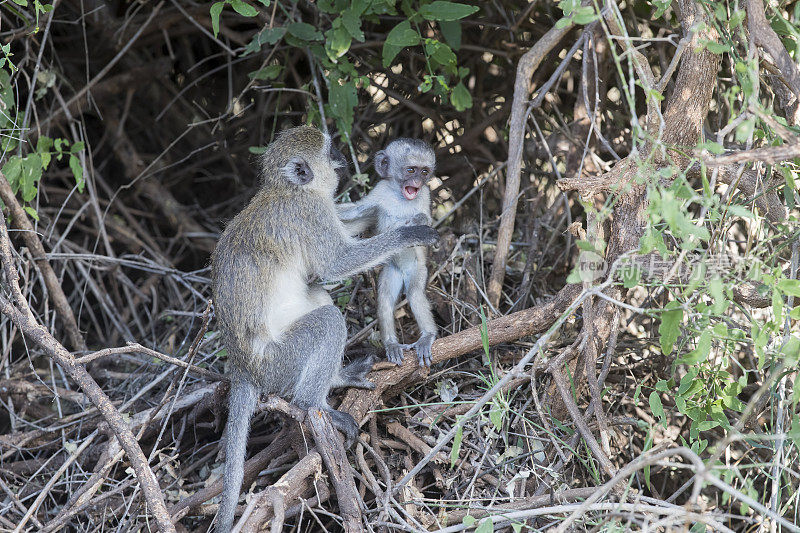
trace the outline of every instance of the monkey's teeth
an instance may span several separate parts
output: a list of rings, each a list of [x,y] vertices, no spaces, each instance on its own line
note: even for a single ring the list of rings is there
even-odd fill
[[[412,186],[405,186],[403,189],[404,196],[409,200],[411,200],[415,199],[420,189]]]

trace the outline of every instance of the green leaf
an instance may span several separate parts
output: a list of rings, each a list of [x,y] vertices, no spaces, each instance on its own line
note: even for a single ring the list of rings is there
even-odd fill
[[[772,296],[772,301],[773,319],[775,323],[780,323],[783,319],[783,299],[781,295],[780,291],[773,291]]]
[[[22,159],[18,156],[12,156],[2,168],[2,172],[11,186],[15,194],[19,187],[19,177],[22,167]]]
[[[755,118],[751,117],[743,121],[736,129],[736,133],[735,137],[737,142],[743,142],[747,141],[750,136],[753,132],[755,125]]]
[[[695,381],[698,372],[696,368],[689,368],[686,374],[682,377],[677,393],[680,396],[685,396],[687,392],[692,386]]]
[[[698,423],[698,427],[699,431],[707,431],[716,427],[719,426],[719,422],[715,421],[703,421]]]
[[[289,34],[299,39],[306,41],[318,41],[323,39],[323,35],[313,25],[303,22],[293,22],[286,27]]]
[[[79,192],[83,192],[85,182],[84,178],[83,171],[79,158],[75,155],[70,155],[69,162],[69,166],[76,181]]]
[[[352,129],[355,108],[358,102],[355,83],[353,81],[335,80],[331,80],[329,86],[329,103],[331,115],[338,120],[343,131],[348,135]]]
[[[800,280],[788,279],[783,279],[777,282],[777,288],[785,294],[790,295],[797,297],[800,297]]]
[[[75,154],[85,149],[85,143],[81,141],[74,142],[70,149],[70,153]]]
[[[364,34],[361,28],[362,21],[361,20],[361,13],[353,9],[353,5],[343,12],[341,18],[343,26],[351,36],[359,42],[363,42],[365,38]]]
[[[265,153],[266,149],[266,147],[262,146],[252,146],[248,148],[248,151],[253,154],[259,155]]]
[[[665,307],[661,315],[661,322],[659,326],[660,344],[662,350],[662,354],[667,355],[671,354],[675,343],[677,341],[680,331],[680,327],[683,317],[683,310],[677,301],[669,301]]]
[[[258,15],[258,11],[256,8],[242,0],[230,0],[231,5],[236,12],[243,16],[248,17],[254,17]]]
[[[458,458],[463,436],[463,428],[459,427],[454,438],[453,445],[451,450],[450,457],[451,469],[455,467],[456,462]]]
[[[36,154],[30,154],[23,159],[19,176],[19,183],[23,201],[27,203],[32,201],[35,198],[38,191],[37,184],[42,175],[41,158]]]
[[[264,44],[267,43],[271,45],[274,45],[281,40],[287,31],[285,27],[275,27],[273,28],[265,28],[254,36],[250,43],[246,46],[242,54],[243,56],[259,51]]]
[[[800,450],[800,417],[795,413],[792,417],[791,429],[788,435],[794,442],[796,447]]]
[[[484,312],[482,305],[479,309],[481,319],[480,332],[481,339],[484,352],[487,362],[489,359],[489,351],[488,328],[488,322]]]
[[[652,4],[657,8],[652,17],[652,20],[655,20],[661,17],[669,7],[671,4],[671,0],[652,0]]]
[[[730,215],[748,219],[754,219],[755,217],[753,213],[748,209],[740,205],[732,204],[728,206],[728,211]]]
[[[53,146],[53,139],[47,136],[42,135],[38,138],[36,147],[36,151],[41,153],[42,152],[46,152],[50,150]]]
[[[342,26],[332,28],[326,32],[326,50],[329,57],[332,61],[336,61],[339,58],[345,55],[350,48],[352,41],[352,37],[348,31]]]
[[[792,397],[792,406],[795,407],[800,399],[800,372],[797,372],[794,382]]]
[[[558,29],[563,29],[573,24],[571,18],[565,17],[560,18],[555,24],[555,28]]]
[[[23,208],[34,220],[38,221],[40,220],[38,214],[36,210],[29,206],[24,206]]]
[[[472,107],[473,103],[472,96],[461,81],[453,90],[450,96],[451,103],[456,110],[460,112]]]
[[[494,532],[493,521],[489,518],[485,518],[475,530],[475,533],[490,533]]]
[[[447,44],[434,40],[430,40],[425,44],[425,49],[430,58],[443,66],[451,66],[454,73],[457,72],[455,68],[457,59],[455,54]]]
[[[480,7],[440,0],[435,0],[429,4],[422,6],[419,11],[420,15],[427,20],[440,21],[453,21],[462,19],[478,11]]]
[[[725,297],[722,279],[718,277],[713,277],[708,284],[709,293],[713,302],[712,309],[715,314],[722,314],[725,310],[727,306],[727,298]]]
[[[665,418],[665,414],[661,400],[658,393],[654,391],[649,394],[649,403],[651,411],[654,417],[661,419]]]
[[[418,32],[411,28],[411,23],[407,20],[401,22],[388,33],[383,48],[383,66],[388,67],[400,51],[407,46],[414,46],[420,43],[421,38]]]
[[[468,527],[470,527],[474,525],[476,521],[476,520],[473,516],[469,515],[465,515],[463,519],[462,520],[462,524]]]
[[[585,25],[599,19],[599,16],[596,12],[593,7],[589,6],[583,6],[574,10],[572,14],[572,21],[576,24],[581,25]]]
[[[622,268],[621,271],[621,276],[623,283],[623,287],[630,289],[640,284],[641,278],[642,270],[636,265],[629,265]]]
[[[719,55],[726,53],[730,53],[731,49],[730,45],[719,43],[712,41],[707,41],[702,43],[711,53]]]
[[[723,146],[718,143],[711,141],[707,141],[703,142],[697,144],[698,149],[702,150],[706,150],[715,155],[719,155],[725,152]]]
[[[459,50],[461,46],[462,34],[462,27],[460,21],[439,21],[439,27],[445,40],[453,50]]]
[[[682,361],[684,364],[691,365],[700,363],[706,361],[710,352],[712,338],[710,330],[704,330],[698,341],[697,348],[685,355]]]
[[[271,65],[253,72],[248,73],[248,77],[252,79],[259,80],[271,80],[276,78],[281,72],[283,67],[280,65]]]
[[[658,391],[663,392],[667,391],[667,381],[665,380],[659,380],[656,384],[655,388],[657,392]]]
[[[20,6],[26,7],[28,4],[27,0],[12,0],[14,3]]]
[[[800,338],[792,335],[785,344],[781,348],[781,353],[785,355],[785,363],[788,368],[794,368],[800,358]]]
[[[215,37],[219,34],[219,20],[220,14],[226,2],[215,2],[210,8],[210,13],[212,25],[212,29]]]
[[[494,426],[498,431],[501,431],[503,427],[503,410],[500,406],[493,403],[489,413],[490,420]]]

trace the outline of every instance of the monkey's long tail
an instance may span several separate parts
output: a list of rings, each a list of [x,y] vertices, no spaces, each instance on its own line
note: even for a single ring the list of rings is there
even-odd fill
[[[246,451],[246,444],[249,432],[251,418],[256,406],[259,394],[254,385],[243,379],[234,379],[231,384],[229,396],[229,412],[226,430],[227,438],[225,445],[226,455],[223,478],[223,497],[217,516],[217,533],[230,533],[233,526],[235,511],[243,479],[243,468]]]

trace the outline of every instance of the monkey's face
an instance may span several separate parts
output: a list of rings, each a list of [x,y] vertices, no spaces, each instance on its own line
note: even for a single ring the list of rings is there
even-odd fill
[[[394,141],[388,145],[386,149],[378,152],[375,157],[375,168],[381,177],[392,181],[406,200],[415,200],[421,189],[434,176],[435,162],[435,156],[433,150],[423,142],[417,140],[401,138]]]
[[[414,200],[418,195],[420,190],[429,180],[432,175],[432,170],[429,166],[410,164],[399,170],[398,177],[402,177],[402,180],[398,180],[403,196],[408,200]]]

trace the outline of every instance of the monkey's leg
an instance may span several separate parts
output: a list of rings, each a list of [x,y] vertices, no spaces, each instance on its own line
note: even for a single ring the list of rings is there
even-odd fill
[[[233,526],[235,511],[241,488],[243,476],[243,468],[251,417],[255,409],[259,394],[255,386],[241,377],[233,374],[229,396],[229,410],[226,428],[225,452],[226,456],[223,477],[223,497],[217,516],[217,533],[228,533]]]
[[[341,370],[343,356],[347,333],[345,320],[338,308],[332,305],[324,305],[305,315],[291,326],[283,335],[276,354],[281,359],[299,362],[292,370],[294,376],[285,376],[287,381],[294,378],[293,402],[299,407],[306,409],[315,408],[325,410],[330,414],[334,426],[346,436],[348,446],[355,442],[358,432],[358,426],[351,415],[334,410],[327,404],[327,397],[336,376]]]
[[[413,279],[409,280],[406,293],[409,304],[420,330],[420,338],[411,346],[416,352],[420,366],[430,366],[432,359],[432,345],[436,337],[437,328],[431,310],[431,305],[425,293],[427,282],[427,269],[425,265],[424,255],[418,256],[417,267]]]
[[[379,276],[378,284],[377,309],[378,320],[382,339],[386,352],[387,360],[400,366],[403,358],[403,345],[399,344],[395,331],[394,318],[394,308],[403,286],[403,277],[401,271],[391,262],[385,265]]]

